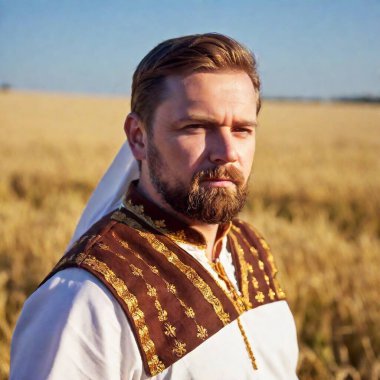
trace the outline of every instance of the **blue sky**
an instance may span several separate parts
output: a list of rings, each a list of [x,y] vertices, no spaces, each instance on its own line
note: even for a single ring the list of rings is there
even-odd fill
[[[207,32],[220,32],[234,37],[254,51],[257,57],[263,84],[263,96],[306,96],[327,97],[371,94],[380,96],[380,0],[229,0],[133,0],[0,0],[0,83],[9,82],[14,88],[45,91],[126,95],[130,93],[131,76],[137,64],[149,50],[164,39],[187,34]]]

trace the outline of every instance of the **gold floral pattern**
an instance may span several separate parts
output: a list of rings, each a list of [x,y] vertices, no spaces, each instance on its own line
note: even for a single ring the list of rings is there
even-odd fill
[[[156,266],[148,265],[145,261],[140,254],[129,248],[130,253],[131,252],[139,259],[156,275],[165,282],[168,291],[173,294],[182,306],[187,317],[193,320],[195,324],[197,331],[197,337],[202,340],[206,339],[208,335],[208,332],[206,328],[198,324],[196,320],[196,316],[194,310],[185,303],[182,299],[178,297],[177,292],[176,286],[174,284],[170,283],[161,276],[159,271]],[[167,314],[166,310],[163,310],[158,300],[155,305],[158,311],[158,319],[161,321],[165,321],[167,318]],[[151,284],[146,283],[148,296],[157,298],[157,293],[157,289],[150,285]],[[136,275],[140,274],[136,270],[135,269]],[[166,332],[166,327],[164,332],[167,336]],[[131,268],[134,269],[135,265]]]
[[[146,239],[156,251],[164,255],[167,259],[170,262],[178,268],[188,279],[202,294],[206,301],[212,305],[215,312],[223,324],[223,325],[227,325],[230,321],[230,317],[228,313],[224,311],[223,306],[221,302],[213,293],[210,287],[198,274],[193,268],[183,263],[178,257],[178,256],[167,248],[165,244],[158,240],[153,234],[144,231],[138,230],[138,234],[142,237]]]
[[[280,286],[276,278],[277,270],[274,263],[273,255],[271,254],[269,246],[259,233],[251,227],[254,233],[259,239],[260,243],[265,250],[267,254],[268,261],[270,265],[270,271],[272,276],[275,294],[271,288],[268,294],[269,298],[272,302],[275,298],[275,296],[277,293],[278,299],[283,299],[286,297],[284,292]],[[255,257],[257,257],[258,261],[259,268],[263,273],[264,279],[267,285],[270,286],[270,280],[269,276],[265,272],[265,265],[263,261],[259,259],[258,253],[256,249],[252,250],[251,246],[250,251],[254,253]],[[248,247],[250,245],[242,233],[241,235],[241,230],[238,226],[233,226],[233,229],[238,232]],[[252,279],[252,284],[255,289],[259,289],[259,284],[256,278],[254,276]],[[260,295],[258,299],[261,299]]]
[[[130,264],[130,268],[134,276],[142,278],[147,288],[147,295],[150,297],[154,298],[154,305],[157,311],[158,315],[158,320],[161,322],[168,320],[168,314],[167,312],[162,306],[158,299],[157,289],[150,284],[145,280],[144,275],[142,269],[137,267],[134,264]]]
[[[165,335],[175,338],[176,336],[176,327],[172,325],[169,323],[165,323],[164,326],[165,332],[164,330]]]
[[[206,328],[200,325],[197,325],[197,337],[203,340],[205,340],[208,336],[208,332]]]
[[[147,292],[148,296],[153,297],[157,297],[157,289],[151,285],[150,284],[146,284],[147,286],[148,291]]]
[[[175,294],[177,294],[177,290],[175,285],[170,283],[166,283],[167,289],[170,293]]]
[[[155,306],[158,312],[158,318],[160,322],[162,322],[168,320],[168,314],[166,310],[162,308],[162,307],[157,298],[154,303]]]
[[[131,264],[130,263],[130,267],[132,271],[132,274],[138,277],[143,277],[143,273],[141,269],[136,267],[135,265]]]
[[[279,283],[277,278],[276,278],[278,271],[274,261],[273,255],[269,246],[263,237],[253,227],[251,227],[254,232],[259,239],[260,243],[265,250],[267,254],[268,263],[269,263],[274,286],[276,293],[279,299],[285,299],[286,295]]]
[[[181,341],[176,339],[175,342],[174,347],[172,351],[177,357],[181,357],[187,352],[186,347],[186,343],[185,343]]]
[[[255,297],[256,301],[259,303],[263,303],[264,301],[265,297],[263,293],[264,292],[258,291]]]
[[[124,281],[119,278],[105,263],[92,256],[81,253],[76,256],[76,260],[78,264],[84,264],[104,277],[104,278],[113,288],[126,305],[131,315],[139,337],[143,349],[147,359],[148,366],[152,375],[155,375],[161,372],[165,369],[165,365],[158,357],[155,349],[155,345],[150,336],[149,329],[146,323],[144,314],[139,307],[138,301],[134,294],[131,293]]]

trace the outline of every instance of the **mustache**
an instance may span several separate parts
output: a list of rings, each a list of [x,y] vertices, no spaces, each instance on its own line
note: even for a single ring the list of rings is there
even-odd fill
[[[240,170],[233,166],[221,166],[212,168],[202,170],[196,173],[193,179],[195,182],[199,183],[206,180],[221,179],[229,180],[233,182],[237,185],[242,185],[244,182],[244,177]]]

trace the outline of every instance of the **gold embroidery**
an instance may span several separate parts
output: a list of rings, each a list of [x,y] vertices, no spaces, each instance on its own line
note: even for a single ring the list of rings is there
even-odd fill
[[[255,297],[256,301],[260,303],[263,303],[264,301],[265,297],[263,293],[264,292],[258,291]]]
[[[287,298],[285,293],[281,287],[276,277],[278,271],[276,266],[274,260],[271,250],[269,246],[263,237],[254,229],[254,233],[256,234],[259,239],[260,243],[266,252],[267,254],[267,259],[269,264],[275,290],[279,299],[283,299]]]
[[[159,273],[157,267],[155,266],[149,266],[149,267],[153,273],[157,274]],[[136,256],[141,259],[141,256],[140,255]]]
[[[186,343],[180,341],[176,339],[174,347],[172,351],[177,357],[182,357],[186,352]]]
[[[268,261],[271,267],[269,268],[271,272],[273,279],[274,289],[279,297],[285,298],[285,294],[279,285],[275,278],[276,272],[277,274],[277,269],[275,268],[273,256],[270,251],[269,246],[257,231],[253,230],[254,233],[258,238],[260,242],[265,249],[267,254]],[[270,280],[265,271],[265,266],[263,261],[259,259],[258,253],[256,249],[251,246],[250,251],[257,257],[260,270],[263,272],[265,281],[269,287],[270,285]],[[254,276],[252,279],[252,283],[255,289],[259,289],[259,284],[256,278]],[[246,238],[242,234],[241,236],[248,247],[250,245]],[[241,229],[233,225],[233,229],[241,233]],[[271,300],[275,299],[269,296]],[[271,289],[272,293],[274,291]],[[281,297],[280,296],[281,293]]]
[[[133,204],[131,200],[126,201],[128,202],[124,202],[124,207],[130,211],[145,222],[150,226],[154,228],[168,237],[172,240],[178,243],[189,243],[184,230],[175,231],[175,232],[171,231],[166,228],[166,224],[164,220],[155,220],[150,217],[144,213],[144,207],[141,205],[137,205]],[[196,244],[201,249],[205,249],[208,247],[204,244]]]
[[[143,277],[143,274],[141,269],[136,267],[135,265],[131,264],[130,263],[130,267],[132,271],[132,274],[138,277]]]
[[[252,308],[252,303],[251,303],[249,298],[248,281],[248,270],[247,263],[244,256],[244,252],[243,248],[239,244],[234,232],[231,232],[230,236],[231,236],[237,252],[238,254],[242,275],[242,291],[244,302],[248,307],[248,308]]]
[[[99,242],[96,245],[101,249],[107,251],[111,251],[111,248],[107,245],[103,243]]]
[[[178,297],[177,292],[176,286],[174,284],[170,283],[164,278],[160,275],[159,271],[156,266],[148,265],[142,257],[138,253],[131,249],[129,250],[146,265],[147,265],[152,272],[158,276],[161,280],[165,282],[168,291],[174,295],[180,304],[184,311],[187,317],[193,320],[197,329],[197,338],[204,340],[208,335],[207,329],[197,323],[195,314],[194,310],[190,307],[186,305],[186,304],[182,299]],[[148,290],[148,296],[156,296],[156,289],[150,285],[146,283]],[[162,318],[166,315],[161,313],[158,318]]]
[[[256,257],[258,258],[258,252],[256,248],[252,246],[249,248],[249,249],[252,254]]]
[[[179,259],[177,255],[172,252],[167,248],[165,244],[156,239],[154,235],[150,233],[137,230],[138,234],[142,237],[146,239],[152,246],[155,249],[166,257],[169,262],[173,263],[189,280],[197,289],[199,289],[206,301],[210,303],[213,307],[215,312],[223,324],[223,325],[227,325],[230,321],[230,317],[228,313],[224,311],[223,306],[219,299],[214,295],[211,289],[207,283],[201,278],[193,268],[185,264]]]
[[[277,278],[273,278],[274,285],[279,299],[284,299],[286,298],[286,294],[283,290],[278,281]]]
[[[112,214],[111,219],[125,224],[133,228],[141,228],[141,225],[134,219],[126,216],[123,212],[119,211],[116,211]]]
[[[197,325],[197,329],[198,333],[197,332],[197,337],[203,340],[207,338],[208,336],[208,332],[206,328],[200,325]]]
[[[254,370],[256,370],[258,369],[255,356],[254,355],[251,346],[249,342],[246,334],[242,324],[239,317],[238,319],[237,317],[237,322],[246,347],[246,350],[248,354],[252,364]]]
[[[195,316],[195,314],[192,308],[190,307],[186,307],[185,305],[185,313],[188,318],[194,318]],[[182,305],[182,302],[181,303]]]
[[[157,297],[157,289],[151,285],[150,284],[146,284],[146,285],[148,289],[148,293],[147,291],[148,296],[153,297]]]
[[[158,312],[158,318],[160,322],[166,321],[168,318],[168,314],[166,310],[162,308],[162,307],[157,298],[154,303],[155,306]]]
[[[123,260],[127,260],[126,259],[124,256],[117,252],[112,250],[111,249],[108,245],[104,244],[105,243],[98,242],[96,245],[101,249],[112,253],[118,257]],[[112,234],[116,240],[116,235],[115,237],[113,231]]]
[[[176,337],[176,327],[175,327],[169,323],[165,323],[164,325],[165,331],[164,330],[165,335],[172,337]]]
[[[78,264],[83,263],[102,275],[106,281],[110,284],[127,306],[138,332],[145,355],[146,355],[148,366],[152,375],[156,375],[165,369],[165,365],[158,357],[155,351],[155,346],[150,336],[148,327],[145,322],[145,315],[139,307],[137,298],[129,290],[125,282],[118,277],[116,275],[104,262],[99,261],[96,257],[82,253],[77,256]]]
[[[148,224],[153,227],[158,229],[167,227],[166,226],[166,224],[164,220],[154,220],[149,216],[144,213],[144,206],[140,205],[133,204],[131,200],[129,200],[125,203],[124,204],[125,208],[132,212],[134,214],[142,219]]]
[[[119,238],[114,231],[111,231],[111,234],[112,236],[123,248],[128,249],[129,247],[128,243],[125,241]]]
[[[251,226],[251,228],[258,239],[259,239],[260,243],[266,252],[267,254],[267,258],[270,265],[271,273],[274,278],[275,275],[278,271],[275,265],[273,256],[272,254],[269,246],[265,240],[259,232]]]
[[[177,294],[177,291],[175,285],[170,283],[165,284],[167,285],[167,289],[170,293],[175,294]]]
[[[145,278],[144,277],[142,269],[138,268],[134,265],[130,263],[130,267],[132,271],[132,274],[136,276],[137,277],[141,277],[145,283],[145,284],[147,288],[147,295],[155,299],[154,302],[155,307],[158,313],[158,320],[162,322],[167,320],[168,318],[168,314],[166,310],[162,308],[161,304],[158,299],[157,290],[155,287],[146,282]]]
[[[271,288],[268,293],[268,295],[270,299],[270,300],[274,300],[275,298],[275,293]]]

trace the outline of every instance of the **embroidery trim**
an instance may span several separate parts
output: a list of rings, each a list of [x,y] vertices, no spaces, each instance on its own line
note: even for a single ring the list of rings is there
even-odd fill
[[[152,246],[156,250],[165,256],[167,260],[179,269],[188,279],[201,293],[207,302],[211,304],[215,312],[220,320],[225,327],[230,321],[230,317],[228,313],[224,311],[223,306],[219,299],[214,295],[210,287],[197,273],[194,269],[187,265],[182,262],[174,252],[170,251],[168,247],[163,243],[156,239],[154,235],[148,232],[144,232],[140,230],[135,230],[139,235],[147,240]]]
[[[91,255],[87,255],[84,253],[79,253],[75,259],[77,264],[85,264],[102,275],[105,279],[114,289],[127,306],[138,332],[151,374],[155,375],[161,372],[165,369],[165,365],[159,358],[156,353],[155,346],[150,336],[149,330],[144,318],[145,318],[143,311],[139,307],[137,298],[129,290],[125,282],[118,277],[116,275],[106,264],[95,257]]]
[[[265,266],[262,260],[260,260],[257,250],[251,246],[249,251],[252,252],[258,260],[259,268],[263,273],[264,279],[267,284],[270,288],[268,294],[269,299],[273,301],[275,298],[276,292],[279,299],[285,299],[285,294],[279,285],[278,281],[275,277],[278,271],[274,263],[273,255],[268,251],[269,247],[263,238],[254,230],[254,234],[255,233],[266,252],[268,256],[268,261],[270,264],[270,271],[272,276],[274,287],[275,293],[270,286],[270,282],[269,278],[265,272]],[[256,278],[253,274],[253,269],[250,265],[249,271],[252,275],[252,284],[256,290],[259,289],[259,284]],[[236,231],[243,240],[249,248],[250,244],[241,232],[240,228],[236,226],[233,226],[234,231]],[[262,299],[261,295],[256,294],[255,299],[260,303],[264,301],[259,301]],[[264,246],[263,241],[265,244]]]
[[[259,232],[251,226],[250,227],[259,239],[260,243],[266,252],[267,254],[268,261],[270,265],[271,274],[273,279],[273,283],[275,288],[274,290],[275,290],[279,299],[285,299],[286,295],[284,291],[278,281],[277,276],[278,270],[275,264],[273,255],[269,246],[265,240]]]
[[[188,243],[188,240],[186,238],[186,234],[184,230],[181,230],[174,232],[167,229],[166,226],[165,220],[154,220],[149,216],[144,213],[144,205],[137,205],[133,204],[131,200],[123,201],[123,206],[129,211],[135,215],[140,218],[150,226],[154,228],[168,237],[172,240],[176,242],[183,243]],[[204,244],[195,244],[201,249],[205,249],[208,247]]]
[[[208,337],[208,332],[206,328],[197,322],[196,317],[194,310],[190,307],[177,295],[177,291],[175,285],[168,282],[160,273],[156,266],[149,265],[140,254],[130,248],[128,244],[121,239],[113,232],[110,232],[116,241],[130,252],[137,258],[143,262],[150,270],[153,273],[159,277],[165,284],[168,292],[172,293],[178,301],[183,309],[186,316],[190,319],[192,319],[196,327],[197,333],[196,335],[199,339],[204,340]],[[175,337],[176,335],[173,331],[175,332],[176,328],[168,323],[164,323],[164,331],[165,335]],[[147,294],[150,296],[156,296],[156,289],[150,285],[146,283],[148,290]],[[136,270],[134,264],[131,268],[135,271],[136,275],[140,275]],[[128,218],[123,218],[123,222],[129,222]],[[137,223],[133,219],[134,225]],[[121,258],[125,259],[122,255]],[[160,322],[162,320],[159,318]]]
[[[246,350],[249,356],[250,360],[252,364],[253,369],[256,370],[258,369],[255,356],[254,355],[250,344],[245,331],[242,324],[239,317],[238,319],[237,317],[237,322],[246,347]]]
[[[231,232],[230,236],[236,249],[241,267],[242,279],[242,293],[244,302],[246,305],[247,309],[248,309],[252,308],[252,304],[249,298],[248,280],[248,276],[249,270],[244,255],[244,251],[242,247],[240,245],[234,232]]]

